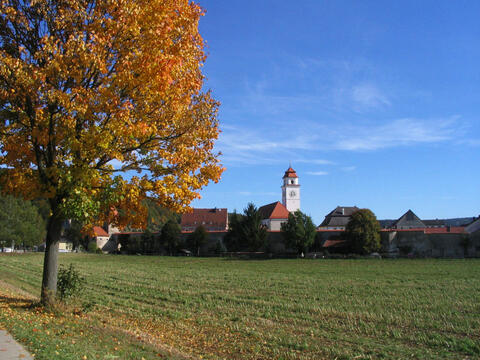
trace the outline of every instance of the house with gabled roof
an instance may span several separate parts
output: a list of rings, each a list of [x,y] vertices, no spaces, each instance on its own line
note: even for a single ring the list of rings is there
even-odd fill
[[[281,224],[288,220],[289,212],[285,206],[278,201],[273,203],[265,205],[259,208],[258,211],[262,219],[261,223],[266,226],[268,230],[275,231],[281,231]]]
[[[105,230],[105,229],[99,226],[94,226],[92,230],[93,232],[93,237],[92,241],[95,241],[98,248],[102,250],[108,242],[110,238],[110,236]],[[107,251],[107,249],[104,250]]]
[[[409,209],[408,211],[393,223],[390,227],[392,229],[420,229],[425,228],[427,227],[423,221],[411,210]]]
[[[228,212],[226,208],[194,208],[192,211],[184,214],[182,214],[181,223],[181,230],[186,232],[193,231],[201,225],[208,231],[224,231],[228,230]]]
[[[431,220],[422,220],[422,221],[428,229],[429,228],[442,228],[447,226],[445,220],[439,219],[433,219]]]
[[[324,220],[317,229],[320,230],[345,230],[346,226],[350,220],[351,216],[360,209],[356,206],[351,207],[345,206],[338,206],[327,215],[326,215]]]
[[[479,233],[480,231],[480,216],[475,220],[473,221],[465,227],[465,232],[470,234],[471,233]]]
[[[285,172],[282,178],[283,183],[281,187],[282,191],[282,202],[276,202],[262,206],[258,210],[262,219],[262,224],[266,226],[269,231],[281,231],[281,224],[287,221],[290,212],[295,212],[296,210],[300,210],[300,189],[299,178],[295,170],[290,166]]]

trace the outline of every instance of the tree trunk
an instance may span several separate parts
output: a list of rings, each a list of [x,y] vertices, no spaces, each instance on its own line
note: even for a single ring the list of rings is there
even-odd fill
[[[46,244],[44,261],[42,285],[41,296],[41,302],[43,305],[48,307],[54,305],[57,287],[58,261],[58,254],[59,242],[61,234],[62,224],[62,219],[54,214],[52,214],[48,222],[46,238]]]

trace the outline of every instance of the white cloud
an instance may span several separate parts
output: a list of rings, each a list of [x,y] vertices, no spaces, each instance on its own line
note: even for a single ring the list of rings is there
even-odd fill
[[[476,147],[480,146],[480,139],[464,139],[457,142],[462,145],[466,145]]]
[[[391,105],[389,98],[376,86],[372,84],[361,84],[353,87],[352,92],[352,99],[354,102],[354,107],[358,109],[365,108],[377,108]]]
[[[316,176],[321,176],[328,175],[329,173],[325,171],[307,171],[306,174]]]
[[[252,194],[252,192],[248,191],[241,191],[237,194],[244,196],[251,196]]]
[[[321,165],[334,165],[335,163],[329,160],[321,159],[297,159],[292,162],[297,163],[303,163]]]
[[[356,166],[349,166],[345,167],[342,167],[341,170],[345,172],[351,172],[355,170],[356,170]]]
[[[451,140],[460,135],[462,131],[461,127],[457,123],[457,116],[449,119],[428,120],[408,118],[394,120],[384,124],[378,125],[372,125],[358,126],[347,128],[340,134],[340,138],[333,144],[336,149],[352,151],[362,151],[426,143],[436,143]]]
[[[278,193],[274,192],[257,192],[245,191],[241,191],[237,194],[244,196],[278,196]]]
[[[316,137],[311,135],[283,133],[289,135],[277,135],[283,132],[263,131],[259,129],[252,130],[233,126],[224,126],[216,145],[217,149],[223,153],[222,161],[226,163],[245,164],[265,164],[283,162],[287,161],[292,158],[292,154],[298,153],[300,151],[305,152],[314,147]],[[314,161],[322,161],[318,159]]]
[[[327,126],[323,123],[319,123],[303,121],[298,126],[285,129],[285,125],[277,124],[272,128],[265,131],[265,125],[251,128],[235,126],[224,126],[216,145],[217,149],[223,153],[222,162],[227,165],[262,165],[289,162],[316,165],[337,165],[332,161],[324,159],[319,154],[336,150],[351,151],[373,151],[388,148],[447,142],[460,142],[466,131],[464,125],[457,115],[449,118],[435,119],[407,118],[384,121],[364,121],[349,125],[344,122],[333,122]],[[341,171],[353,171],[356,167],[346,166]],[[475,145],[471,140],[468,145]]]

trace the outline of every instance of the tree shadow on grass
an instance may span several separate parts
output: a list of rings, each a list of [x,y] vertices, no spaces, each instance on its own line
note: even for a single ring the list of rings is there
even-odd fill
[[[38,300],[32,299],[28,299],[20,297],[16,297],[3,295],[0,295],[0,304],[4,304],[11,308],[18,309],[30,309],[40,307],[40,304]]]

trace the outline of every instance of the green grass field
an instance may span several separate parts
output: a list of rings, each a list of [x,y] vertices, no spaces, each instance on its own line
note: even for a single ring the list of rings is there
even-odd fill
[[[56,315],[46,314],[32,304],[33,300],[27,294],[39,295],[43,254],[0,255],[1,304],[0,323],[41,359],[59,358],[64,359],[116,359],[200,358],[213,359],[373,359],[382,358],[469,359],[480,358],[480,260],[282,260],[244,261],[215,258],[184,258],[66,254],[60,255],[60,263],[67,265],[71,263],[86,277],[87,287],[79,301],[96,303],[89,312],[67,311]]]

